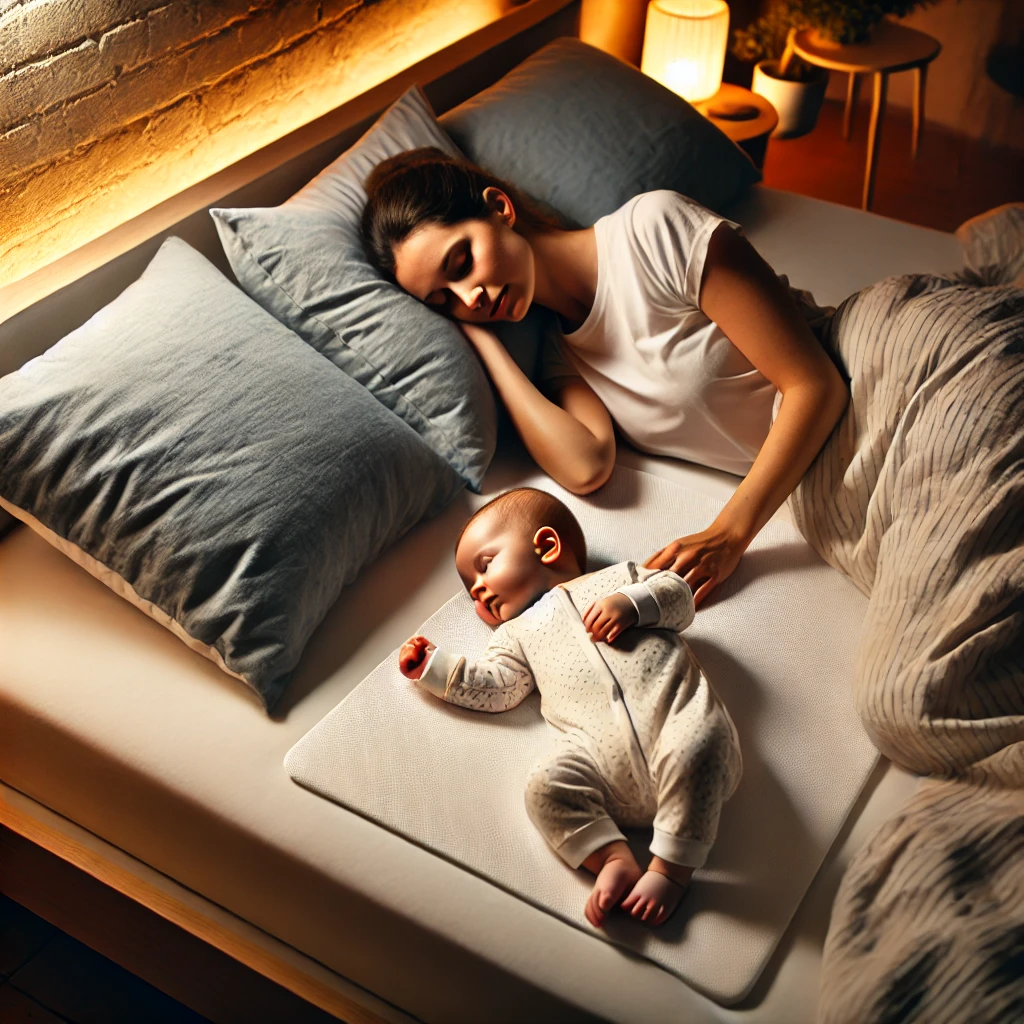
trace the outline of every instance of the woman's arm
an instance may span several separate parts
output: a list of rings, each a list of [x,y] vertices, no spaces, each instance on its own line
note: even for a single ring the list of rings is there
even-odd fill
[[[586,494],[597,489],[607,481],[614,467],[615,443],[612,421],[603,404],[586,383],[577,378],[568,378],[557,388],[558,404],[545,397],[521,370],[493,332],[474,324],[459,323],[480,357],[525,446],[538,465],[560,484],[573,493]]]
[[[796,486],[842,415],[849,398],[848,388],[774,272],[746,239],[727,225],[719,225],[709,243],[701,285],[700,304],[706,315],[718,324],[732,342],[783,395],[778,415],[748,474],[714,522],[705,531],[674,541],[649,559],[647,567],[672,569],[684,577],[693,589],[697,605],[734,570],[747,546]]]

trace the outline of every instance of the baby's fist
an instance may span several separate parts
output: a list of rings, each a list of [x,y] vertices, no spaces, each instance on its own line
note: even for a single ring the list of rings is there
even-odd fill
[[[583,622],[594,643],[603,641],[613,643],[623,631],[638,622],[638,614],[635,606],[627,595],[619,593],[614,593],[592,603],[583,615]]]
[[[419,679],[428,658],[436,646],[423,636],[414,636],[405,642],[402,646],[399,653],[399,669],[405,677],[414,680]]]

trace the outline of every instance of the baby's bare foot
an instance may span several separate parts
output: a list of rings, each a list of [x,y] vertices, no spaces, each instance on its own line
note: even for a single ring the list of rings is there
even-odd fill
[[[603,927],[608,913],[617,906],[631,886],[635,886],[639,882],[642,872],[631,854],[628,858],[609,857],[600,869],[594,887],[585,907],[585,917],[595,927]]]
[[[687,888],[687,883],[674,880],[665,874],[652,870],[647,870],[635,884],[632,890],[622,903],[622,908],[638,919],[652,926],[658,926],[665,922],[677,908]]]

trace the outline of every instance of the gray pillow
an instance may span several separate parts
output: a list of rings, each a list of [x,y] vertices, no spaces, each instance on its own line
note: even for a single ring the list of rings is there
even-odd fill
[[[0,504],[199,652],[249,684],[272,710],[316,625],[357,571],[421,518],[439,511],[461,488],[460,478],[410,427],[247,297],[185,243],[167,239],[143,275],[108,306],[50,350],[0,380]]]
[[[675,190],[718,212],[761,178],[748,156],[688,103],[636,69],[571,37],[549,43],[495,84],[441,117],[440,124],[469,158],[551,208],[573,225],[589,226],[639,193],[661,189]]]
[[[375,165],[394,154],[423,146],[436,146],[455,156],[461,155],[436,122],[425,96],[414,86],[354,145],[283,205],[272,208],[210,210],[233,272],[249,295],[353,378],[413,428],[474,490],[478,488],[495,446],[495,404],[483,369],[458,327],[383,278],[367,260],[360,237],[360,221],[366,198],[363,183]]]

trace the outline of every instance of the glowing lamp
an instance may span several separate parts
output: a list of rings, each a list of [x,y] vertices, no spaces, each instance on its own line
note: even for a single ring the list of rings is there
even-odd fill
[[[641,69],[645,73],[693,104],[708,99],[717,93],[721,85],[728,34],[729,8],[725,0],[651,0],[648,6]]]

